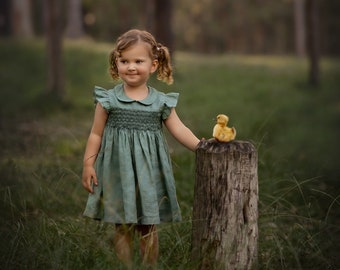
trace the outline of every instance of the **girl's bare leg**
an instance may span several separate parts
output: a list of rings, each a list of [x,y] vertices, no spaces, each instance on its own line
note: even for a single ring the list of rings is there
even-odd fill
[[[138,225],[136,228],[140,235],[140,248],[143,259],[143,263],[146,265],[151,266],[155,266],[157,262],[158,258],[159,249],[158,242],[158,234],[155,225]]]
[[[133,264],[133,235],[134,229],[132,225],[119,225],[117,224],[114,238],[114,242],[116,254],[119,260],[124,263],[127,267],[132,268]]]

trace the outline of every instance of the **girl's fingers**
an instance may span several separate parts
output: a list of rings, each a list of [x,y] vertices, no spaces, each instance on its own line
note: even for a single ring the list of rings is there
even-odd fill
[[[92,182],[94,181],[90,180],[93,178],[90,177],[88,178],[83,180],[83,186],[88,192],[93,193]]]
[[[95,174],[92,176],[93,184],[97,186],[98,185],[98,181],[96,175]]]

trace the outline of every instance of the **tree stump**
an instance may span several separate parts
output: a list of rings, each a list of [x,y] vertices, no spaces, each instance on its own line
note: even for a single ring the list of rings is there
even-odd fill
[[[257,151],[251,143],[243,141],[233,141],[225,143],[218,142],[214,138],[209,140],[201,141],[196,152],[196,176],[192,223],[192,260],[198,260],[199,269],[253,269],[257,263],[258,213],[258,187],[257,164]]]

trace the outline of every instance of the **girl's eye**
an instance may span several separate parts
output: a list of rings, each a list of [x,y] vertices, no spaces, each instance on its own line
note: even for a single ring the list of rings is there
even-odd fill
[[[141,60],[137,60],[136,63],[139,64],[143,63],[143,61]]]

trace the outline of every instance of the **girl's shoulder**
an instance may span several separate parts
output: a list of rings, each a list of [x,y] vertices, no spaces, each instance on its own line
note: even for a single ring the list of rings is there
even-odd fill
[[[116,102],[115,103],[116,98],[117,86],[111,89],[106,89],[100,86],[96,86],[95,85],[93,94],[94,96],[94,102],[95,104],[99,103],[108,111],[114,107]]]
[[[179,95],[179,93],[175,92],[171,92],[167,93],[160,91],[152,87],[149,87],[150,91],[150,96],[157,96],[157,97],[160,101],[162,103],[166,105],[172,105],[169,107],[175,107],[177,103]]]
[[[121,85],[117,85],[110,89],[102,88],[104,87],[98,86],[96,85],[94,88],[94,93],[95,97],[97,96],[101,96],[105,97],[111,95],[115,95],[119,89],[122,89],[122,87]]]

